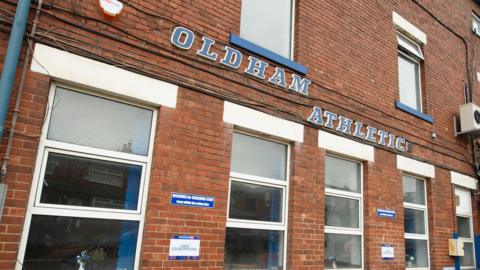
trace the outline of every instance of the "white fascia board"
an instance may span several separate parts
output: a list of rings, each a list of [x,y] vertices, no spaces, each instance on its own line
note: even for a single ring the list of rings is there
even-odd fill
[[[477,189],[477,181],[475,178],[462,174],[452,171],[451,172],[451,183],[457,186],[463,187],[468,189],[475,190]]]
[[[223,121],[229,123],[252,130],[278,137],[291,141],[299,142],[303,143],[304,130],[304,126],[300,124],[273,116],[267,114],[253,109],[229,102],[225,100],[224,105]]]
[[[35,47],[31,68],[32,71],[42,73],[63,81],[71,82],[89,87],[94,88],[101,92],[105,92],[119,96],[133,99],[150,104],[158,106],[176,107],[178,86],[132,72],[110,65],[41,44],[37,43]]]
[[[401,170],[405,172],[428,178],[435,178],[435,166],[424,162],[422,162],[409,158],[399,155],[397,155],[397,169]]]
[[[393,22],[402,32],[406,34],[410,37],[423,44],[427,44],[427,38],[426,34],[398,14],[394,11],[393,12],[392,16]]]
[[[366,161],[374,161],[374,147],[369,145],[363,144],[350,139],[349,139],[319,130],[318,133],[318,146],[328,151],[361,160]]]

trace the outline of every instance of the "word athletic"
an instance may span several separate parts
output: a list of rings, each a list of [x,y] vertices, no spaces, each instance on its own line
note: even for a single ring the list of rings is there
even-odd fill
[[[362,123],[334,113],[329,111],[324,111],[319,107],[315,106],[311,114],[306,120],[318,126],[322,126],[363,139],[370,142],[376,143],[382,146],[388,147],[402,152],[406,151],[406,145],[407,143],[405,138],[396,136],[385,131],[369,126],[364,126]]]

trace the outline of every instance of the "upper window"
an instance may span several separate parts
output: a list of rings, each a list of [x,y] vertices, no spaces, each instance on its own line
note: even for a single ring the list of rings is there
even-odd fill
[[[153,137],[155,110],[141,107],[57,86],[52,91],[48,123],[42,139],[36,172],[37,177],[32,185],[32,198],[23,238],[24,245],[19,256],[25,269],[134,269],[138,268],[142,221],[145,210],[146,185],[152,150],[150,146]]]
[[[403,176],[404,217],[405,247],[405,262],[407,269],[411,268],[415,269],[419,268],[424,269],[428,269],[429,264],[428,223],[427,204],[426,195],[425,180],[407,176]]]
[[[324,261],[325,269],[362,269],[363,265],[363,207],[361,163],[331,156],[326,156],[326,175],[325,180],[326,190],[325,213],[325,250]]]
[[[288,200],[288,173],[287,166],[289,146],[283,143],[267,140],[246,134],[235,132],[233,136],[229,205],[225,245],[225,256],[224,269],[274,269],[278,270],[285,269],[285,243],[287,223],[286,218],[286,212]]]
[[[398,67],[400,102],[418,111],[422,111],[421,92],[420,62],[423,60],[423,54],[419,45],[401,34],[397,34],[398,48]]]
[[[474,14],[472,14],[472,31],[478,36],[480,36],[480,19]]]
[[[293,0],[242,0],[242,2],[240,36],[245,39],[267,49],[287,58],[291,58],[292,36],[292,20]]]

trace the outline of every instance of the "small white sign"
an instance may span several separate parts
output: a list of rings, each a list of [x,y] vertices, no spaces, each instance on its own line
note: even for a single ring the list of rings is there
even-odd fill
[[[170,239],[169,256],[170,259],[195,259],[191,257],[198,257],[199,257],[200,251],[200,240],[198,237],[186,236],[175,236],[174,238]],[[191,258],[176,258],[178,257],[189,257]]]
[[[381,256],[383,260],[393,260],[394,258],[394,249],[393,245],[389,244],[383,244],[381,248]]]

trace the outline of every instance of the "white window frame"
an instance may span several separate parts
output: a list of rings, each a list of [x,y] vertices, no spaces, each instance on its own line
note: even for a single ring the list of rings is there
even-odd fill
[[[457,211],[455,208],[456,212],[456,216],[467,218],[469,219],[470,238],[464,238],[459,236],[459,240],[463,241],[465,243],[472,243],[473,249],[473,262],[474,262],[473,266],[461,266],[461,269],[476,269],[476,265],[475,250],[474,236],[473,223],[473,215],[471,194],[470,190],[462,188],[456,187],[455,186],[455,190],[463,191],[464,192],[468,192],[469,196],[469,200],[468,200],[470,212]],[[455,195],[456,197],[456,193],[455,191]],[[456,219],[455,217],[455,221],[456,223]]]
[[[269,138],[266,138],[252,133],[236,130],[233,132],[281,144],[287,146],[286,166],[285,179],[276,179],[234,172],[230,172],[229,186],[227,208],[227,218],[226,227],[228,228],[251,229],[266,230],[283,231],[283,270],[287,269],[287,262],[288,216],[289,194],[290,162],[290,151],[291,147],[288,143]],[[283,190],[282,205],[282,218],[281,222],[275,222],[239,219],[230,218],[230,205],[232,181],[243,183],[279,188]]]
[[[290,48],[289,52],[289,56],[284,56],[277,52],[271,51],[286,58],[290,60],[294,60],[294,46],[295,26],[295,17],[296,1],[298,0],[290,0],[291,2],[291,12],[290,16],[291,20],[290,25],[290,40],[289,44]],[[252,40],[247,40],[259,46],[268,50],[270,50],[260,45],[256,42]],[[240,32],[240,37],[242,37],[241,33]]]
[[[419,108],[411,108],[418,111],[423,112],[422,88],[421,73],[421,62],[424,60],[422,51],[418,43],[412,40],[406,36],[398,32],[397,33],[397,41],[398,47],[397,52],[397,66],[399,61],[398,57],[401,57],[416,64],[418,68],[417,69],[416,79],[417,89],[415,89],[417,95]],[[399,41],[400,37],[406,39],[412,45],[417,47],[417,50],[414,50],[405,46],[402,46]],[[399,98],[400,96],[400,78],[398,74],[399,84]],[[399,99],[401,103],[403,101]]]
[[[134,269],[139,269],[145,219],[149,179],[152,162],[152,156],[154,144],[154,136],[156,128],[157,108],[147,106],[128,100],[120,99],[102,94],[97,92],[63,83],[53,82],[50,87],[47,111],[40,139],[33,178],[27,208],[15,270],[21,270],[25,255],[31,222],[33,215],[59,216],[79,218],[90,218],[108,220],[118,220],[137,221],[139,222],[135,256]],[[48,131],[54,99],[57,88],[62,88],[125,104],[147,109],[152,111],[151,125],[148,151],[147,156],[138,155],[73,144],[50,140],[47,139]],[[49,153],[57,153],[77,157],[93,158],[97,160],[102,160],[142,166],[142,176],[139,189],[138,209],[133,211],[129,210],[74,206],[40,203],[40,199],[43,183],[42,178],[46,169],[47,158]]]
[[[325,183],[325,199],[327,195],[328,196],[350,199],[359,201],[359,228],[338,227],[334,226],[327,226],[325,223],[324,232],[326,234],[334,234],[353,235],[357,235],[361,237],[361,252],[362,268],[347,268],[350,270],[360,270],[364,269],[365,262],[364,257],[365,257],[364,246],[364,205],[363,195],[364,191],[363,184],[363,163],[360,161],[329,153],[327,153],[326,157],[331,157],[359,164],[360,176],[360,193],[350,192],[326,187],[326,180]],[[325,171],[326,169],[326,161],[325,163]],[[336,269],[341,270],[341,267]],[[325,180],[326,178],[326,172],[325,174]]]
[[[425,270],[430,269],[430,263],[431,265],[430,256],[430,248],[429,233],[428,210],[428,204],[426,179],[416,176],[408,174],[404,174],[402,177],[402,186],[403,182],[405,176],[418,180],[422,181],[424,188],[424,194],[425,205],[416,204],[414,203],[410,203],[403,201],[403,208],[415,210],[423,211],[424,215],[425,227],[425,234],[404,233],[404,238],[414,240],[427,240],[427,252],[428,256],[427,261],[427,267],[406,267],[406,269]]]

